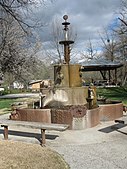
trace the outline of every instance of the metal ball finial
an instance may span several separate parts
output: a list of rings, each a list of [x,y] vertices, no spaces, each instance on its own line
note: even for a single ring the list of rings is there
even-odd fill
[[[68,15],[64,15],[63,18],[65,21],[68,19]]]

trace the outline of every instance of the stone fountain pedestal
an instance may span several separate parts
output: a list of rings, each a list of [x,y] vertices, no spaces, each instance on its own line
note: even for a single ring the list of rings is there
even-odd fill
[[[29,121],[36,121],[48,123],[58,123],[69,124],[69,129],[83,129],[96,126],[100,123],[100,109],[97,104],[96,89],[94,86],[84,87],[82,87],[82,78],[81,65],[79,64],[70,64],[70,54],[71,50],[70,45],[74,43],[74,41],[70,40],[69,37],[68,27],[71,23],[67,22],[68,17],[66,14],[63,18],[64,20],[65,21],[61,24],[64,25],[64,40],[60,41],[59,43],[64,46],[64,62],[63,64],[61,63],[57,65],[54,65],[54,83],[53,90],[50,90],[48,94],[46,96],[42,101],[42,109],[18,109],[14,112],[12,114],[10,117],[11,119]]]

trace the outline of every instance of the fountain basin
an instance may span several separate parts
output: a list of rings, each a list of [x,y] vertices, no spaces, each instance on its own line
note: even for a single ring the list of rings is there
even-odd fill
[[[28,121],[38,122],[51,123],[51,110],[49,109],[36,109],[22,108],[24,109],[20,108],[22,109],[17,109],[12,112],[10,116],[10,119],[13,120]]]
[[[57,108],[58,109],[53,108],[49,109],[31,109],[25,108],[17,109],[11,114],[10,119],[14,120],[29,121],[41,122],[48,123],[68,124],[70,126],[69,129],[76,130],[84,129],[93,127],[97,125],[102,121],[111,121],[122,117],[123,115],[123,104],[118,102],[116,103],[113,102],[109,104],[103,104],[99,105],[99,107],[92,109],[88,110],[85,106],[80,106],[75,109],[73,109],[73,106],[68,109],[64,108],[63,109]]]
[[[107,101],[106,103],[102,103],[99,105],[100,111],[99,110],[100,121],[111,121],[119,118],[123,116],[123,104],[119,101]]]
[[[69,106],[69,108],[60,108],[54,109],[56,108],[48,109],[29,109],[25,108],[21,109],[17,109],[11,114],[10,119],[14,120],[29,121],[39,122],[50,123],[67,124],[70,126],[69,129],[74,130],[79,130],[88,128],[93,127],[99,124],[100,123],[99,116],[99,108],[88,110],[86,106],[82,106],[80,105],[78,106]]]

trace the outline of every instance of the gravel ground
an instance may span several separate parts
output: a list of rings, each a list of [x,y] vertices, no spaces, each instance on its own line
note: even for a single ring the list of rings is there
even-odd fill
[[[121,141],[106,142],[86,145],[66,145],[57,147],[53,147],[53,149],[60,153],[64,158],[66,162],[70,165],[71,169],[123,169],[127,168],[127,140],[123,140],[123,141],[119,142]]]
[[[126,169],[127,167],[127,126],[121,124],[117,124],[117,125],[112,121],[110,122],[104,122],[95,127],[83,130],[68,130],[63,132],[53,131],[47,131],[46,134],[46,145],[53,150],[57,151],[58,153],[62,155],[65,160],[70,166],[71,169],[122,169]],[[38,130],[27,130],[28,133],[23,133],[25,132],[24,128],[18,128],[19,132],[15,132],[16,128],[12,127],[14,128],[10,128],[11,132],[9,136],[9,139],[14,141],[27,142],[33,143],[33,147],[36,144],[40,144],[40,143],[37,139],[40,135],[40,131]],[[4,115],[0,117],[5,119],[8,115]],[[1,131],[0,138],[0,139],[4,139]],[[115,124],[115,128],[111,128],[114,126]],[[35,137],[35,133],[36,135],[38,137]],[[29,136],[29,132],[31,133]]]
[[[64,138],[63,136],[57,141],[51,144],[50,142],[50,147],[62,155],[67,163],[70,165],[71,169],[123,169],[127,168],[127,127],[123,127],[122,125],[118,125],[118,129],[116,130],[112,130],[110,126],[109,128],[108,126],[113,125],[113,122],[109,123],[105,123],[96,127],[82,131],[73,131],[68,133],[64,133]]]
[[[14,98],[12,99],[16,98],[14,99],[18,98],[22,98],[35,97],[39,97],[39,93],[21,93],[17,94],[9,94],[0,96],[1,100],[2,98],[4,99],[8,99],[11,98],[9,99]]]

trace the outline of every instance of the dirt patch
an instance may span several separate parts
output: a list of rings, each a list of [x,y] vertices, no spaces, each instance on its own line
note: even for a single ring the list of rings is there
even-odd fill
[[[69,169],[69,167],[64,160],[57,152],[51,150],[51,149],[44,147],[39,146],[41,145],[37,145],[19,142],[5,141],[0,141],[0,168],[3,169],[19,169],[17,168],[24,169]]]

